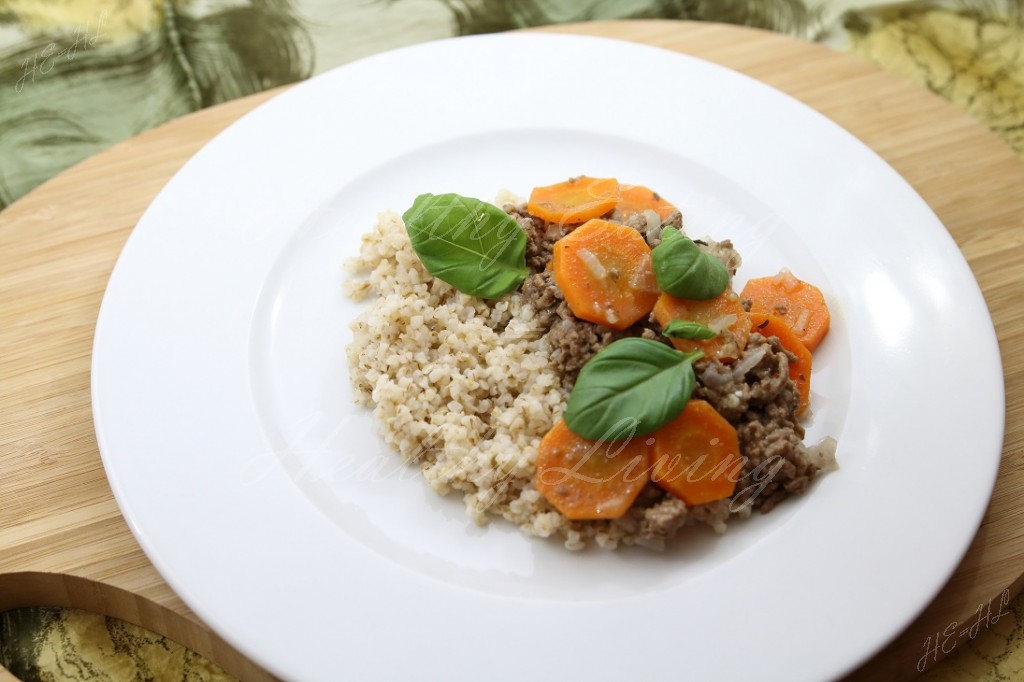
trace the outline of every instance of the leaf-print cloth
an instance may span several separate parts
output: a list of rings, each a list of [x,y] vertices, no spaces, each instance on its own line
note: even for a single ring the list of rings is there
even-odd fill
[[[728,22],[775,30],[859,54],[938,93],[991,128],[1021,155],[1024,149],[1024,0],[934,0],[896,3],[880,0],[201,0],[0,0],[0,209],[74,163],[156,125],[207,106],[292,82],[376,52],[439,38],[585,20],[661,18]],[[24,681],[232,680],[223,670],[162,636],[99,614],[42,606],[0,614],[0,664]],[[927,682],[1024,679],[1024,601],[1003,604],[1004,616],[922,677]]]

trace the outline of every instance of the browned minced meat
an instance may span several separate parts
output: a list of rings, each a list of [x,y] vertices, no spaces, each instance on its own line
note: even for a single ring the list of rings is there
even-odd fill
[[[537,312],[537,320],[541,328],[546,329],[546,340],[551,350],[551,361],[563,380],[565,390],[571,390],[579,371],[588,360],[613,341],[630,336],[639,336],[669,343],[664,337],[653,329],[650,321],[644,321],[621,331],[579,319],[571,311],[555,281],[551,270],[529,275],[520,289],[525,299],[530,301]]]
[[[692,397],[707,400],[736,428],[744,467],[733,497],[719,502],[688,507],[680,500],[667,494],[645,507],[639,533],[643,538],[662,539],[670,537],[684,526],[700,522],[715,526],[724,522],[732,514],[756,510],[767,512],[788,495],[804,492],[819,469],[804,457],[803,428],[795,419],[800,396],[788,373],[788,362],[793,359],[774,337],[768,338],[753,333],[743,357],[764,356],[740,378],[733,375],[733,366],[716,361],[698,362],[698,383]]]
[[[653,228],[644,214],[636,214],[625,220],[622,220],[613,215],[612,219],[618,222],[622,222],[626,225],[635,229],[643,236],[650,247],[653,248],[660,243],[662,230],[666,227],[670,226],[682,231],[682,214],[677,210],[670,213],[660,224]]]
[[[570,390],[580,369],[594,355],[617,338],[623,337],[621,332],[576,318],[568,307],[551,271],[546,270],[527,277],[521,289],[524,298],[532,304],[537,313],[537,321],[540,327],[546,330],[545,337],[551,352],[551,362],[562,378],[565,389]]]
[[[527,236],[526,265],[533,272],[543,272],[552,258],[554,243],[569,231],[564,226],[547,222],[528,213],[524,205],[506,204],[502,209],[516,220],[523,229]]]
[[[562,378],[563,387],[567,390],[571,389],[580,370],[597,353],[615,340],[629,336],[627,332],[614,330],[607,327],[586,322],[573,317],[566,317],[560,314],[546,335],[551,352],[551,361]],[[559,305],[559,313],[568,308],[564,302]]]
[[[671,537],[683,527],[691,525],[707,525],[717,530],[724,530],[726,522],[733,512],[730,499],[726,499],[698,505],[688,506],[680,499],[663,491],[652,483],[650,486],[660,495],[655,503],[650,504],[643,509],[638,531],[639,536],[648,540],[662,541]]]
[[[548,270],[529,275],[522,284],[520,290],[524,298],[532,304],[537,314],[538,321],[544,328],[549,328],[557,315],[557,307],[565,301],[562,293],[555,282],[552,271]]]
[[[756,333],[751,335],[743,357],[763,353],[763,358],[741,377],[736,377],[733,368],[716,361],[700,363],[694,397],[706,400],[736,428],[744,464],[743,472],[732,501],[734,511],[746,505],[766,513],[788,495],[804,492],[819,469],[805,457],[804,430],[797,420],[796,414],[799,403],[799,393],[788,374],[789,362],[795,359],[774,337],[766,338]]]
[[[727,239],[720,242],[705,238],[705,239],[695,241],[704,251],[716,257],[724,263],[731,277],[735,276],[738,269],[741,264],[741,259],[739,254],[734,247],[731,240]]]
[[[688,523],[689,509],[683,501],[675,496],[666,494],[651,483],[652,488],[662,493],[657,503],[645,508],[639,531],[640,535],[647,538],[669,538]]]
[[[733,376],[733,370],[744,358],[731,365],[706,360],[697,362],[698,381],[693,396],[709,401],[736,429],[745,466],[732,499],[691,508],[651,483],[634,505],[638,513],[639,536],[656,539],[669,537],[682,527],[699,521],[718,526],[732,513],[745,513],[753,509],[767,512],[788,495],[803,492],[819,469],[804,456],[804,430],[795,417],[800,395],[788,374],[788,363],[794,359],[774,337],[766,338],[756,333],[751,336],[743,357],[764,356],[742,376]],[[570,391],[582,366],[594,355],[615,340],[629,336],[639,336],[669,343],[652,319],[646,319],[621,332],[574,317],[548,268],[555,242],[568,231],[530,215],[523,206],[506,205],[505,209],[523,228],[528,238],[527,263],[532,272],[520,289],[523,296],[537,310],[538,321],[551,351],[551,362],[563,378],[563,387]],[[699,240],[698,245],[724,262],[732,276],[741,260],[730,241]],[[652,247],[660,243],[661,228],[668,224],[681,229],[682,221],[677,210],[659,228],[652,230],[643,215],[626,222],[639,231]]]

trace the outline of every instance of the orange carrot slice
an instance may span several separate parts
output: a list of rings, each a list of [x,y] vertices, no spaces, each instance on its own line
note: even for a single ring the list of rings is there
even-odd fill
[[[569,225],[581,224],[604,215],[615,208],[619,200],[620,192],[619,184],[615,178],[591,178],[584,175],[561,183],[548,186],[533,188],[526,209],[532,214],[548,222]]]
[[[632,216],[647,210],[654,210],[663,221],[674,211],[677,210],[675,206],[650,189],[642,185],[620,185],[620,198],[617,208],[622,218],[627,219]]]
[[[672,339],[673,346],[685,352],[701,349],[707,358],[729,362],[737,359],[747,345],[750,327],[747,314],[738,295],[730,289],[726,289],[723,293],[714,298],[706,300],[695,300],[678,298],[663,292],[653,307],[654,317],[663,328],[676,319],[697,322],[719,333],[713,339]]]
[[[649,453],[645,438],[639,437],[624,441],[613,442],[588,440],[570,431],[563,421],[559,420],[543,438],[538,449],[535,485],[548,501],[570,520],[618,518],[625,514],[650,479]]]
[[[813,285],[798,279],[784,268],[777,276],[750,279],[741,292],[741,298],[751,300],[750,312],[779,316],[808,349],[813,352],[827,333],[830,325],[830,314],[821,291]]]
[[[733,493],[743,467],[736,431],[710,404],[702,400],[691,400],[677,418],[654,432],[652,481],[690,506],[729,498]]]
[[[554,278],[573,314],[582,319],[616,329],[625,329],[650,313],[659,295],[652,262],[651,250],[639,232],[627,226],[594,218],[554,243],[552,266]]]
[[[781,345],[796,356],[798,360],[789,362],[789,375],[794,382],[800,394],[800,405],[796,414],[802,414],[809,404],[809,394],[812,365],[812,354],[782,319],[776,316],[759,313],[750,313],[751,332],[756,332],[766,337],[777,337]]]

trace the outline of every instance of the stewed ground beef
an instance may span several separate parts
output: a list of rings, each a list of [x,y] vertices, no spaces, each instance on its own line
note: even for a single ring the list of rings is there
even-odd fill
[[[789,374],[789,363],[795,359],[775,338],[753,333],[741,358],[728,364],[715,360],[700,359],[694,367],[699,381],[692,397],[708,401],[736,429],[745,465],[733,499],[689,508],[680,500],[650,483],[634,504],[639,513],[637,535],[656,541],[672,535],[681,526],[700,521],[720,528],[731,514],[747,515],[753,510],[767,512],[788,495],[804,492],[816,474],[832,462],[803,445],[804,431],[796,417],[800,396]],[[552,364],[561,372],[564,390],[571,390],[579,371],[588,360],[613,341],[629,336],[640,336],[668,343],[652,316],[621,332],[576,318],[567,305],[549,267],[554,243],[568,232],[564,227],[551,225],[529,214],[523,206],[508,205],[504,209],[518,221],[528,236],[527,263],[533,272],[520,288],[524,298],[537,312],[536,321],[550,350]],[[623,222],[639,231],[653,248],[660,242],[661,231],[667,224],[682,229],[681,216],[677,210],[662,223],[654,214],[639,214]],[[696,242],[706,251],[719,258],[734,276],[741,259],[729,240],[718,242],[706,239]]]
[[[766,513],[788,495],[804,492],[819,468],[809,457],[803,442],[805,432],[795,416],[800,400],[795,384],[789,377],[789,362],[796,359],[781,346],[777,338],[753,333],[739,361],[730,366],[717,361],[698,363],[698,384],[693,396],[706,400],[736,428],[742,454],[745,459],[743,479],[747,486],[740,486],[732,501],[738,506],[747,505]]]
[[[546,222],[529,214],[524,205],[506,204],[503,208],[510,216],[514,218],[527,235],[526,265],[533,272],[539,273],[544,271],[552,257],[554,243],[569,231],[564,226]]]
[[[626,330],[620,331],[579,319],[573,314],[556,283],[550,269],[529,276],[521,287],[522,294],[537,312],[537,321],[550,348],[552,362],[562,375],[564,387],[570,391],[579,372],[590,358],[613,341],[630,336],[640,336],[668,343],[667,339],[654,329],[654,323],[648,320],[636,324]]]

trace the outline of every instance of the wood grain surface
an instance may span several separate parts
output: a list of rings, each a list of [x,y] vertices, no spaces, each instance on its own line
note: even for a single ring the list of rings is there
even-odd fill
[[[0,213],[0,562],[0,610],[29,605],[72,606],[115,616],[169,636],[246,680],[271,679],[201,623],[163,581],[137,546],[112,496],[98,455],[90,408],[89,373],[93,329],[106,282],[120,250],[142,212],[179,167],[217,132],[276,93],[269,92],[202,111],[142,134],[70,169]],[[615,37],[661,46],[707,59],[750,75],[796,97],[831,118],[873,148],[913,185],[949,229],[974,271],[993,316],[1003,357],[1007,396],[1007,424],[1002,464],[990,508],[965,558],[940,595],[902,635],[849,678],[857,680],[893,680],[914,678],[923,662],[933,665],[924,643],[952,623],[970,621],[979,605],[1019,591],[1024,559],[1024,307],[1024,163],[987,130],[934,95],[847,54],[766,32],[720,25],[664,21],[592,23],[543,29]]]

